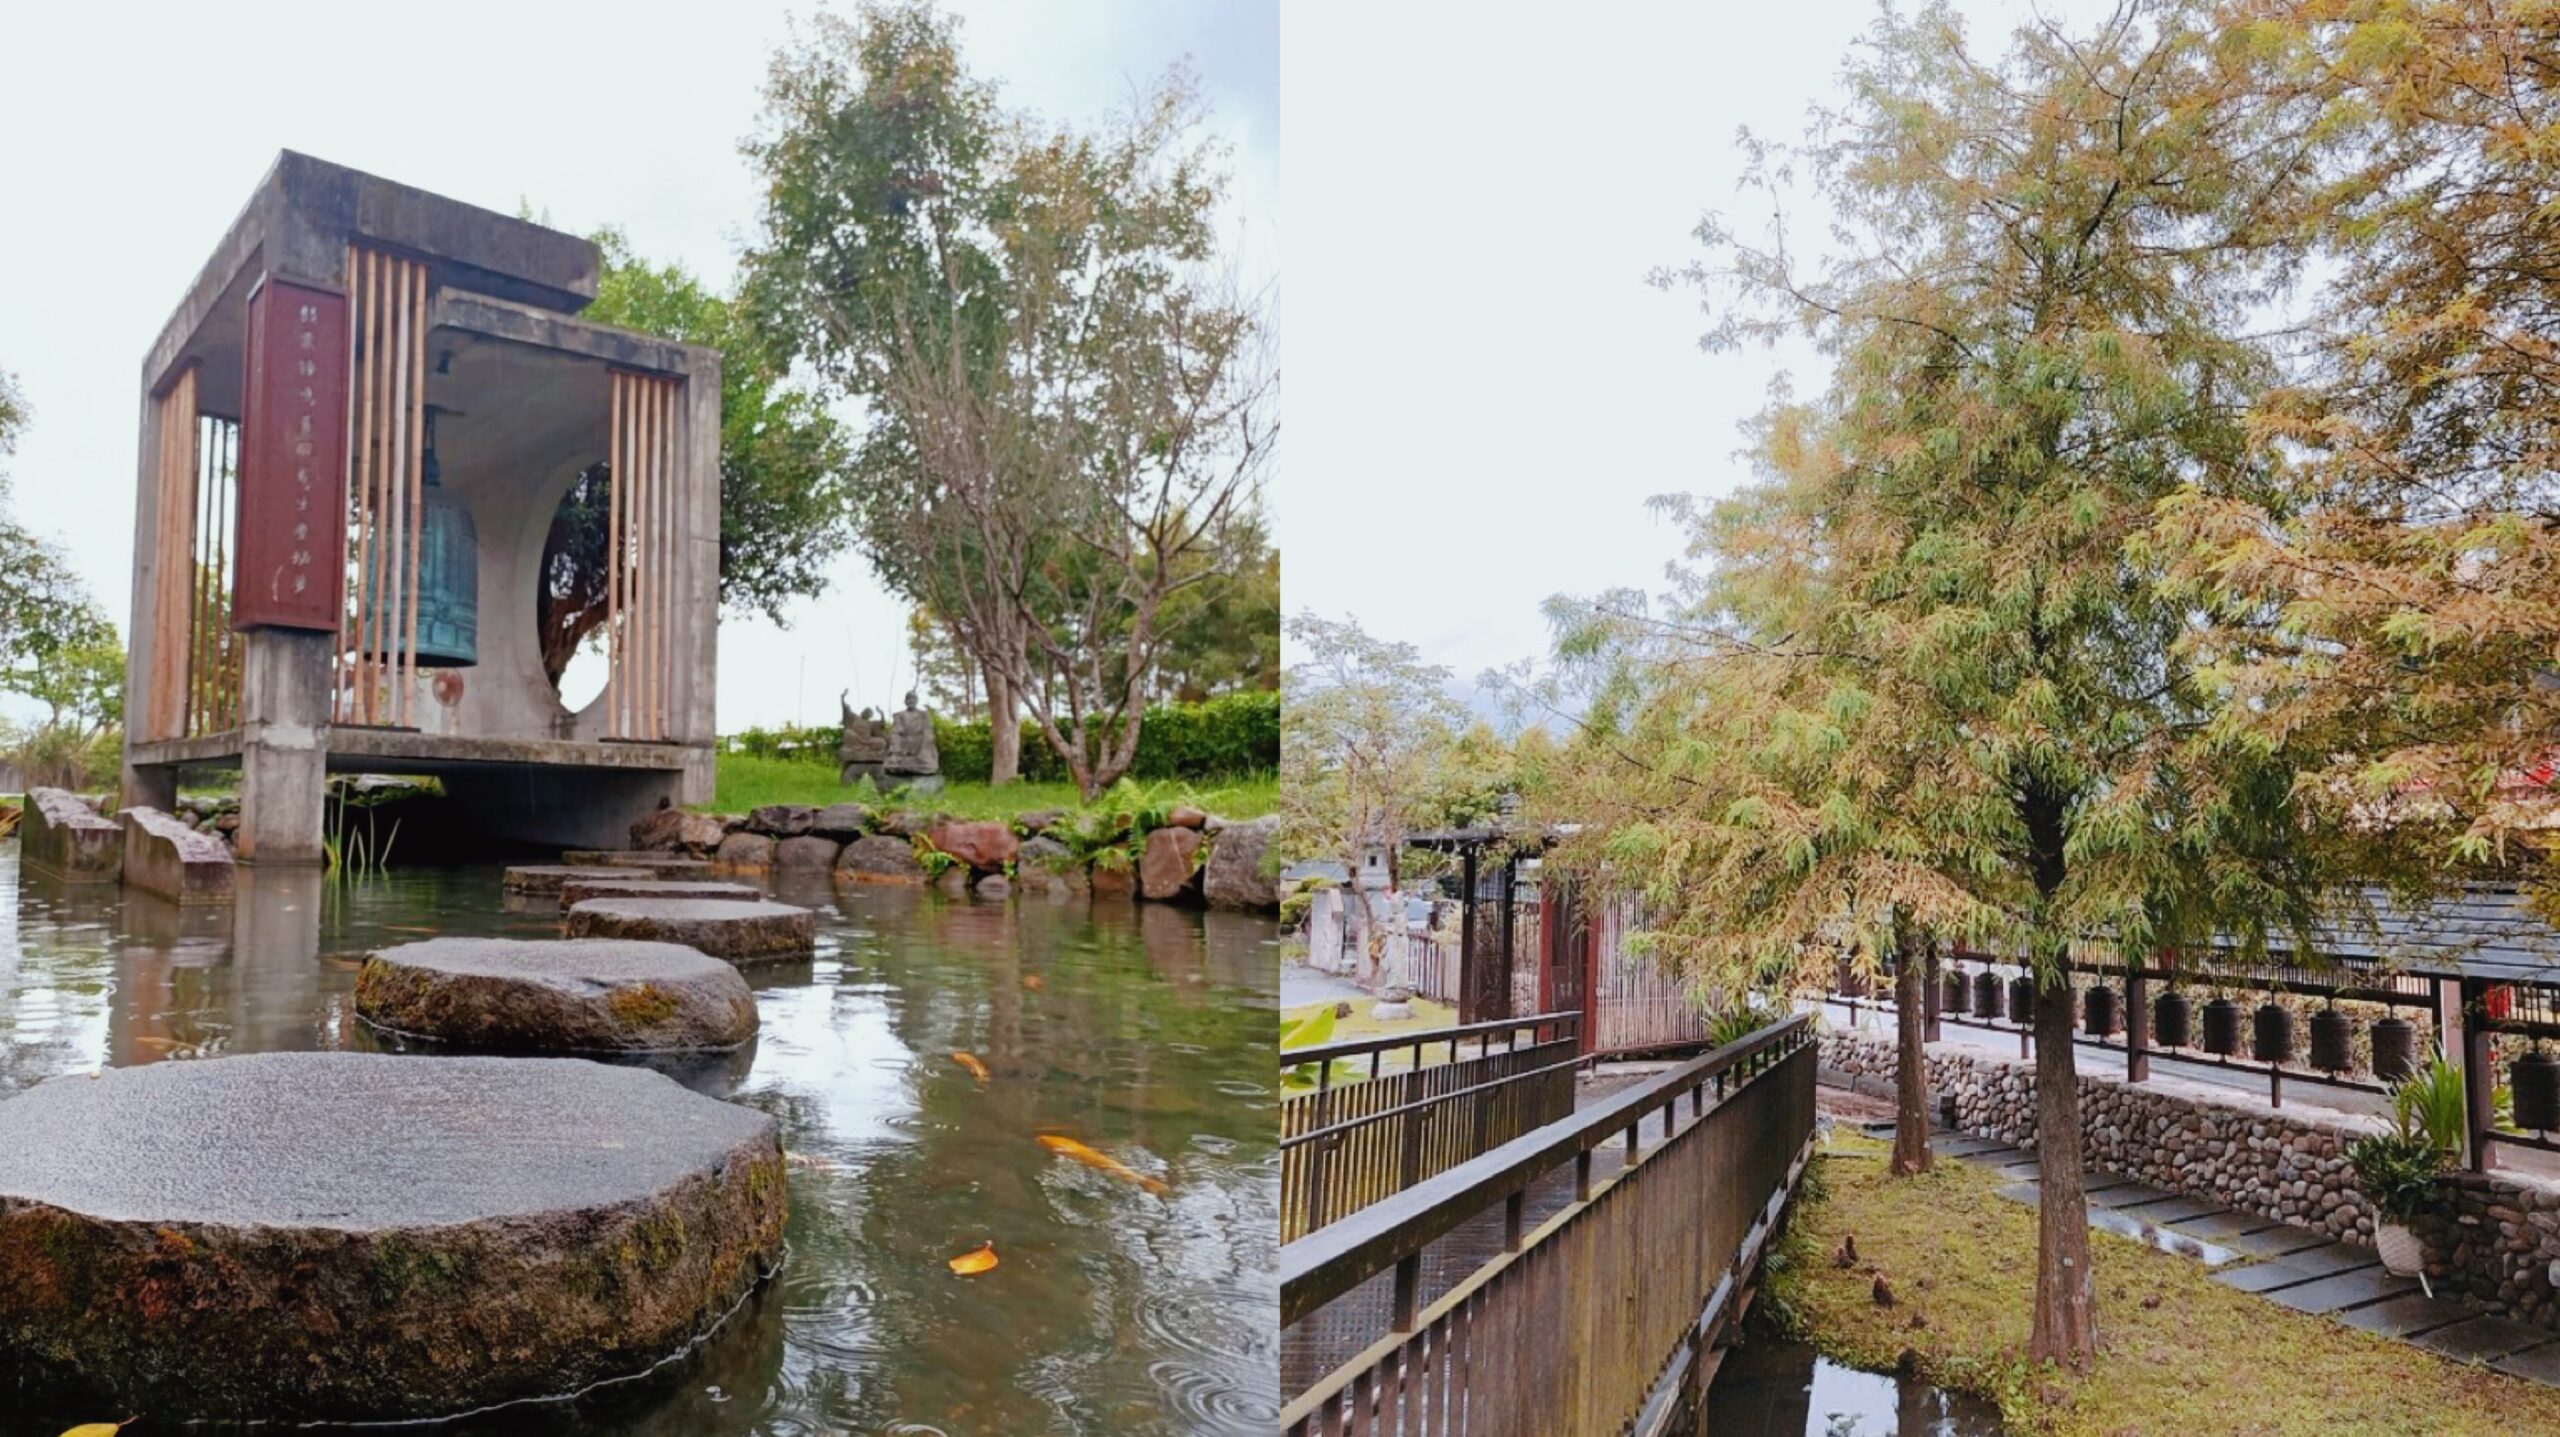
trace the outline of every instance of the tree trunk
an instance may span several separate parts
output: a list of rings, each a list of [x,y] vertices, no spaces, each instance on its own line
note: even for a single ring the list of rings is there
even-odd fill
[[[1909,1176],[1927,1172],[1931,1164],[1927,1102],[1927,1079],[1924,1035],[1927,971],[1917,952],[1907,947],[1896,960],[1895,997],[1898,1050],[1896,1069],[1896,1127],[1889,1171],[1896,1176]]]
[[[2041,978],[2033,1019],[2036,1071],[2039,1196],[2039,1249],[2028,1359],[2081,1367],[2094,1355],[2096,1343],[2094,1300],[2071,1004],[2068,987],[2044,985]]]
[[[1009,682],[992,666],[986,666],[985,673],[991,745],[990,785],[1004,785],[1016,781],[1020,772],[1021,738],[1021,715]]]

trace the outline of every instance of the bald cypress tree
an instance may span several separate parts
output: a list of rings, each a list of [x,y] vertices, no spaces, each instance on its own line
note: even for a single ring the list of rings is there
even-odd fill
[[[1616,601],[1564,606],[1561,657],[1601,671],[1584,738],[1545,802],[1590,826],[1565,857],[1642,889],[1658,918],[1646,939],[1663,958],[1710,988],[1782,979],[1816,952],[1870,964],[1929,935],[2006,955],[2034,974],[2042,1217],[2030,1356],[2076,1363],[2096,1342],[2067,964],[2088,953],[2140,955],[2217,935],[2250,954],[2274,931],[2308,932],[2341,871],[2343,835],[2295,801],[2296,753],[2213,723],[2223,695],[2193,646],[2200,625],[2152,541],[2156,507],[2184,486],[2247,494],[2267,484],[2243,421],[2273,362],[2246,334],[2285,255],[2263,244],[2267,212],[2295,203],[2318,146],[2298,97],[2257,87],[2200,4],[2129,4],[2086,33],[2033,25],[1996,60],[1981,59],[1943,6],[1882,18],[1843,74],[1850,99],[1799,147],[1760,149],[1759,178],[1809,177],[1835,221],[1833,256],[1808,264],[1783,230],[1756,244],[1711,221],[1700,230],[1710,257],[1678,275],[1708,296],[1714,348],[1808,335],[1833,366],[1818,397],[1774,404],[1752,434],[1757,479],[1726,502],[1670,506],[1691,528],[1701,577],[1665,610]]]

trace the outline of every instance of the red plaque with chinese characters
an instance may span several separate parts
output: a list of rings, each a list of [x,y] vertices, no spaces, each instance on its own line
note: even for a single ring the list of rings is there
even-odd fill
[[[344,295],[271,279],[258,286],[249,303],[240,445],[232,624],[235,630],[261,626],[335,632],[340,625],[344,606],[346,419],[349,356]]]

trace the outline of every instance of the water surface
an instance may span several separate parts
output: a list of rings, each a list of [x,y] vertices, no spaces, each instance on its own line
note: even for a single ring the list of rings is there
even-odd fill
[[[1727,1353],[1708,1394],[1703,1430],[1712,1437],[1999,1437],[2004,1431],[1995,1405],[1983,1399],[1939,1389],[1919,1379],[1872,1373],[1834,1363],[1805,1343],[1784,1339],[1754,1322],[1742,1343]]]
[[[751,970],[763,1031],[748,1051],[671,1067],[683,1082],[772,1113],[795,1160],[784,1270],[698,1351],[654,1377],[559,1404],[426,1428],[437,1435],[532,1430],[571,1434],[1164,1434],[1269,1432],[1276,1416],[1277,1106],[1274,1072],[1276,929],[1268,920],[1104,901],[987,903],[882,887],[836,891],[824,880],[776,893],[820,913],[815,960]],[[436,934],[555,936],[550,900],[506,900],[496,867],[412,870],[342,887],[311,873],[245,870],[235,907],[182,910],[146,895],[67,887],[18,869],[15,842],[0,843],[0,1098],[63,1073],[256,1051],[385,1048],[353,1014],[350,991],[363,952]],[[1068,1134],[1170,1185],[1167,1197],[1050,1154],[1037,1134]],[[0,1432],[40,1432],[126,1413],[0,1413]],[[992,1239],[1002,1261],[993,1273],[958,1279],[946,1260]],[[967,1051],[990,1070],[983,1084],[951,1056]]]

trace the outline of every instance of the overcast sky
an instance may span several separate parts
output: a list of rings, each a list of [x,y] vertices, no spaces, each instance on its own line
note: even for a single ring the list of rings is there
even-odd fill
[[[725,288],[756,218],[757,190],[736,143],[755,126],[768,62],[802,3],[443,3],[423,8],[329,4],[11,5],[0,42],[0,367],[18,375],[35,417],[10,467],[20,517],[60,538],[120,626],[128,606],[139,367],[146,348],[279,149],[289,148],[508,213],[526,201],[567,230],[621,224],[641,256],[680,263]],[[1055,118],[1096,118],[1187,54],[1199,69],[1219,129],[1235,146],[1232,233],[1246,276],[1276,284],[1279,267],[1277,19],[1274,0],[957,0],[969,64],[1001,85],[1008,101]],[[882,593],[859,556],[845,558],[827,598],[797,607],[786,632],[763,620],[724,617],[720,636],[719,725],[833,718],[839,688],[885,707],[907,683],[903,606]]]
[[[1371,633],[1412,642],[1462,679],[1546,651],[1543,599],[1625,585],[1656,588],[1681,539],[1645,511],[1644,500],[1664,492],[1724,492],[1744,478],[1738,424],[1764,406],[1774,371],[1791,366],[1800,394],[1823,382],[1809,350],[1706,357],[1695,296],[1648,287],[1647,272],[1700,254],[1690,232],[1708,209],[1755,227],[1767,217],[1738,194],[1737,128],[1794,139],[1811,104],[1834,97],[1840,62],[1875,14],[1870,4],[1824,0],[1789,5],[1619,4],[1563,7],[1515,24],[1459,24],[1437,7],[1290,6],[1281,33],[1285,195],[1291,221],[1287,344],[1289,481],[1280,526],[1288,609],[1357,615]],[[2023,0],[1961,4],[1978,42],[2002,39],[2029,10]],[[2092,0],[2048,0],[2042,11],[2065,18],[2106,8]],[[1804,213],[1793,228],[1818,239],[1822,217]]]

